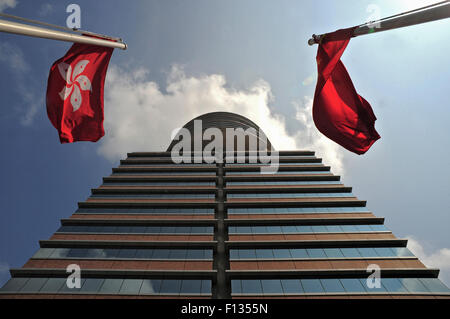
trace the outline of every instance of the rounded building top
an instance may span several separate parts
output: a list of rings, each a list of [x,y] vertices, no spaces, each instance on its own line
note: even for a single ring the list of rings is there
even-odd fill
[[[249,151],[249,138],[256,138],[258,144],[262,142],[266,144],[269,151],[272,146],[267,137],[264,141],[260,136],[265,133],[260,129],[258,125],[249,119],[239,114],[228,112],[211,112],[199,116],[193,119],[184,125],[183,128],[188,130],[193,137],[195,134],[194,126],[195,128],[196,123],[201,123],[201,127],[202,137],[204,131],[209,128],[216,128],[222,131],[223,139],[223,145],[224,149],[226,145],[226,128],[234,129],[235,149],[237,146],[237,140],[242,131],[245,131],[245,150]],[[171,151],[173,147],[179,141],[175,138],[170,144],[167,151]],[[203,145],[208,144],[209,140],[203,140]],[[243,130],[236,130],[241,129]]]

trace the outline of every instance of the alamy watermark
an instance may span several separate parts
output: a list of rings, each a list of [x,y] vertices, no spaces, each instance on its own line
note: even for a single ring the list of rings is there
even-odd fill
[[[381,19],[381,10],[379,6],[375,4],[369,4],[366,8],[366,12],[370,14],[366,20],[367,26],[370,28],[380,28],[382,24],[378,21]]]
[[[66,272],[70,274],[67,278],[66,281],[66,286],[70,289],[80,289],[81,287],[81,269],[79,265],[75,264],[71,264],[66,267]]]
[[[377,289],[381,288],[381,268],[376,264],[369,264],[366,271],[370,273],[371,273],[366,280],[366,286],[370,289]]]
[[[70,13],[66,20],[66,24],[68,28],[75,29],[80,29],[81,27],[81,9],[79,5],[77,4],[69,4],[66,8],[66,13]]]
[[[177,129],[172,132],[173,140],[178,142],[172,147],[171,154],[172,161],[177,164],[184,163],[223,163],[224,159],[226,163],[245,163],[248,159],[248,163],[263,164],[260,169],[262,174],[273,174],[277,172],[279,167],[279,152],[274,150],[268,144],[267,137],[261,129],[249,128],[245,129],[241,128],[225,128],[225,139],[224,139],[223,130],[215,127],[210,127],[203,130],[202,120],[194,120],[193,137],[190,130],[186,128]],[[224,141],[226,144],[224,148]]]

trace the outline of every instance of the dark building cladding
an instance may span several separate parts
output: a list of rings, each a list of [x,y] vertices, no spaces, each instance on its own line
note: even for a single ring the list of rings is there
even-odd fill
[[[260,164],[242,163],[198,163],[174,164],[171,158],[172,143],[166,152],[152,152],[130,153],[90,196],[70,218],[61,220],[62,227],[48,240],[40,241],[40,248],[22,268],[10,270],[12,278],[0,289],[0,298],[240,298],[244,297],[303,298],[363,297],[370,298],[449,298],[450,290],[437,278],[439,270],[426,268],[406,247],[407,240],[396,238],[384,225],[384,218],[376,217],[366,206],[366,202],[355,197],[351,188],[340,183],[340,177],[333,174],[312,151],[279,151],[279,171],[274,174],[260,174]],[[258,128],[256,124],[239,115],[221,112],[201,115],[203,130],[215,126],[223,131],[228,127]],[[81,269],[81,288],[68,288],[66,266],[77,263]],[[381,286],[369,288],[367,267],[373,263],[381,267]],[[193,131],[193,121],[184,126]]]

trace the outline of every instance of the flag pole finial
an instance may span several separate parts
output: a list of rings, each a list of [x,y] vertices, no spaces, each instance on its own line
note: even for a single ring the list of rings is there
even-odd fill
[[[311,38],[308,40],[308,44],[311,46],[315,44],[316,44],[320,43],[321,39],[322,41],[323,35],[319,35],[313,34]]]

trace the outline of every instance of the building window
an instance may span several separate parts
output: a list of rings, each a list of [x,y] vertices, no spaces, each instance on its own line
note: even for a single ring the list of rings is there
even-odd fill
[[[89,197],[92,198],[102,199],[127,198],[133,198],[156,199],[185,199],[183,198],[190,199],[208,199],[215,198],[215,194],[211,193],[188,193],[182,194],[178,193],[156,194],[134,194],[117,193],[113,194],[94,194]]]
[[[229,226],[229,234],[286,234],[299,233],[297,234],[308,233],[316,234],[319,233],[344,233],[352,232],[356,233],[361,232],[368,232],[389,231],[384,225],[349,225],[352,226],[349,230],[345,230],[347,225],[327,225],[305,226],[301,225],[293,226],[295,225],[286,226]]]
[[[194,182],[188,181],[178,182],[180,181],[166,182],[132,182],[134,183],[126,182],[122,182],[116,181],[118,182],[105,181],[102,186],[214,186],[217,184],[213,181],[196,181]]]
[[[370,258],[411,257],[416,257],[405,247],[379,247],[373,248],[367,247],[359,248],[300,248],[280,249],[276,248],[272,249],[230,249],[230,260],[251,259],[324,259],[347,258]]]
[[[54,293],[59,292],[79,294],[112,294],[145,295],[171,294],[182,295],[211,295],[211,280],[193,279],[186,280],[176,279],[138,279],[102,278],[87,278],[81,280],[81,288],[68,288],[66,284],[66,278],[12,278],[0,289],[0,293]]]
[[[214,208],[166,208],[162,207],[160,208],[81,208],[77,209],[76,213],[89,214],[144,214],[167,215],[175,214],[186,215],[199,215],[214,214]]]
[[[61,226],[57,232],[66,233],[110,233],[119,234],[117,233],[131,234],[135,233],[140,234],[184,234],[188,235],[195,234],[213,234],[214,230],[214,226],[104,226],[82,225],[69,225],[65,226]]]
[[[216,175],[216,171],[162,171],[150,171],[146,172],[142,171],[122,171],[118,172],[115,172],[109,176],[133,175],[162,175],[160,176],[167,175]]]
[[[226,181],[226,185],[229,186],[251,185],[305,185],[324,184],[341,184],[341,182],[339,181],[285,181],[270,181],[265,180],[261,181]]]
[[[173,260],[177,259],[184,260],[211,260],[213,256],[213,252],[212,249],[164,249],[160,248],[154,249],[135,249],[127,248],[115,249],[93,248],[40,248],[32,258],[37,259],[63,259],[67,258],[76,259],[82,258],[99,259],[168,259]]]
[[[230,199],[233,198],[298,198],[321,197],[354,197],[353,193],[338,192],[340,193],[228,193],[226,197]]]
[[[254,279],[250,280],[244,279],[235,279],[231,281],[232,291],[232,295],[247,294],[261,295],[265,294],[270,295],[317,294],[334,294],[371,293],[405,293],[403,294],[415,293],[436,294],[441,293],[450,294],[450,290],[437,278],[381,278],[381,288],[376,288],[372,289],[366,286],[366,278],[324,278],[322,279]]]
[[[228,208],[227,210],[228,214],[290,214],[313,213],[341,213],[364,212],[369,212],[368,208],[364,207],[276,207],[274,208]]]
[[[301,170],[281,171],[279,170],[272,175],[307,175],[326,174],[330,174],[332,173],[328,170]],[[262,173],[258,170],[254,171],[227,171],[225,172],[225,176],[236,175],[258,175]]]

